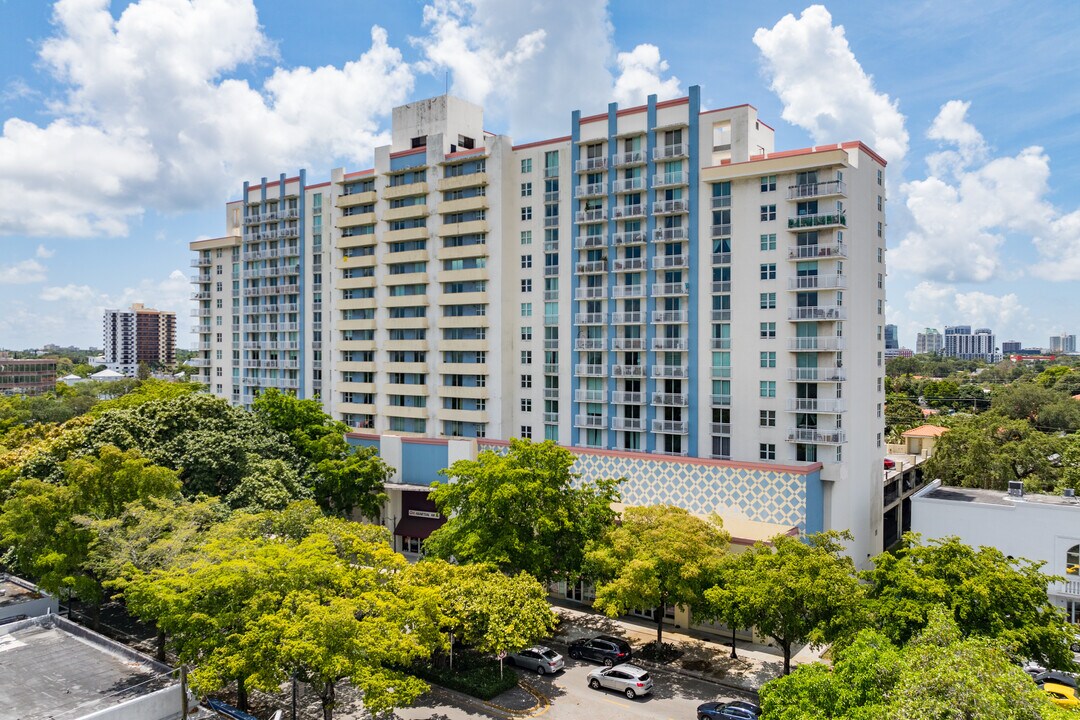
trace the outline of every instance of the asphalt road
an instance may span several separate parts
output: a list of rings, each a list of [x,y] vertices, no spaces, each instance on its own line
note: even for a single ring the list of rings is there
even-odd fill
[[[594,691],[588,687],[587,676],[590,671],[601,666],[567,658],[566,668],[558,674],[539,677],[531,673],[521,673],[525,682],[550,700],[550,706],[535,713],[531,717],[541,717],[545,720],[594,720],[616,717],[622,720],[694,720],[697,706],[703,702],[720,699],[728,700],[736,699],[736,695],[711,683],[663,671],[650,671],[654,679],[654,688],[651,695],[630,700],[614,691],[606,690]],[[402,720],[460,720],[490,717],[476,709],[469,709],[437,694],[427,696],[429,700],[426,706],[397,710],[396,717]]]

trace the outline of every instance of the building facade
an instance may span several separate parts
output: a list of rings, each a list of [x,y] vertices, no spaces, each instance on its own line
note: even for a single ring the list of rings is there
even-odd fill
[[[898,327],[894,324],[885,324],[885,350],[898,350],[899,348]]]
[[[32,358],[13,358],[6,354],[0,354],[0,395],[26,395],[31,396],[53,391],[56,385],[57,359]]]
[[[153,363],[167,366],[175,364],[176,332],[176,313],[147,308],[142,303],[135,303],[127,310],[105,309],[103,316],[104,364],[110,369],[129,377],[134,377],[140,363]]]
[[[944,336],[944,345],[943,352],[945,356],[971,360],[976,359],[991,362],[995,361],[998,355],[995,343],[995,336],[989,328],[977,328],[973,333],[970,325],[961,326],[946,326]]]
[[[926,328],[923,333],[918,333],[915,354],[939,354],[943,352],[944,348],[944,341],[941,333],[934,328]]]
[[[1022,343],[1019,341],[1002,341],[1001,348],[1002,355],[1006,356],[1021,353]]]
[[[628,453],[656,463],[662,457],[801,466],[820,464],[822,527],[850,528],[857,538],[851,554],[859,561],[880,549],[884,323],[884,161],[858,141],[775,153],[772,131],[749,105],[702,111],[696,86],[685,98],[587,115],[574,111],[566,137],[518,145],[483,130],[482,108],[447,95],[394,109],[391,145],[376,149],[373,169],[333,171],[329,182],[306,186],[304,173],[245,187],[242,200],[228,205],[225,237],[194,242],[202,379],[216,394],[246,405],[266,386],[320,399],[327,411],[356,429],[372,433],[436,438],[547,439],[582,450]]]
[[[1049,353],[1072,353],[1076,352],[1076,335],[1063,333],[1061,335],[1051,336],[1049,340]]]

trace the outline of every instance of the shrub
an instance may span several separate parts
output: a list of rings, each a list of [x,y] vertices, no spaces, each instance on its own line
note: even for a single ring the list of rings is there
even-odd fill
[[[490,700],[517,685],[518,677],[512,667],[507,667],[500,678],[499,661],[473,652],[462,652],[455,655],[453,668],[443,665],[436,665],[428,661],[421,661],[413,664],[408,670],[412,675],[432,683],[485,700]]]

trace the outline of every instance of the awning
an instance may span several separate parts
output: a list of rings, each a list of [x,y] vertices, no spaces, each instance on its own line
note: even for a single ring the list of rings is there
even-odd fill
[[[406,516],[401,519],[397,524],[394,530],[394,534],[399,536],[425,539],[429,537],[431,533],[445,523],[445,519],[441,518],[430,518]]]

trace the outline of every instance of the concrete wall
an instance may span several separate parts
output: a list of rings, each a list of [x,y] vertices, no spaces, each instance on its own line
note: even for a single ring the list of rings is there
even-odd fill
[[[100,711],[88,715],[82,716],[77,720],[176,720],[183,717],[183,689],[177,684]]]

